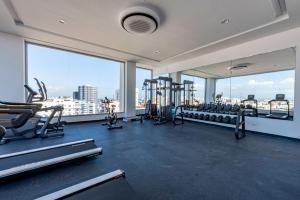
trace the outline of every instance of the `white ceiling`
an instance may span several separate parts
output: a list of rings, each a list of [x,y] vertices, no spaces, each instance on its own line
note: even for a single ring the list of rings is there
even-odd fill
[[[296,61],[295,48],[289,48],[287,49],[281,50],[249,57],[231,61],[200,67],[189,70],[182,72],[185,74],[204,77],[205,78],[223,78],[233,76],[237,76],[255,74],[278,71],[293,69],[295,68]],[[246,69],[238,70],[234,70],[230,71],[228,68],[232,66],[236,66],[242,64],[246,64],[244,63],[248,63],[248,67]]]
[[[226,45],[231,45],[297,26],[300,22],[300,15],[298,11],[300,7],[300,1],[292,0],[286,0],[289,18],[285,15],[275,18],[275,13],[270,0],[183,0],[85,0],[2,0],[0,4],[0,31],[11,33],[42,42],[78,49],[84,49],[96,54],[104,55],[112,58],[126,60],[134,60],[138,62],[155,66],[161,66],[166,63],[175,62],[222,48]],[[149,7],[157,11],[161,18],[161,25],[153,35],[136,36],[128,33],[121,28],[119,21],[119,15],[127,8],[136,5],[141,5]],[[21,20],[24,24],[15,25],[13,18]],[[219,23],[226,18],[230,19],[230,23],[224,24]],[[60,18],[64,20],[65,24],[59,23]],[[159,49],[159,55],[155,53]]]

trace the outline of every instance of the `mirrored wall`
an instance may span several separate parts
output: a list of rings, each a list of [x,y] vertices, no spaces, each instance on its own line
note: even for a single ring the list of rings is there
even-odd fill
[[[289,113],[289,119],[293,119],[294,101],[296,54],[296,48],[285,49],[235,60],[230,60],[226,62],[205,66],[199,67],[189,70],[183,72],[184,74],[214,80],[215,84],[214,90],[205,95],[212,95],[214,101],[217,95],[222,98],[218,99],[223,103],[230,104],[247,104],[254,104],[250,106],[257,106],[259,116],[263,117],[271,113]],[[255,101],[244,101],[247,100],[257,100]]]

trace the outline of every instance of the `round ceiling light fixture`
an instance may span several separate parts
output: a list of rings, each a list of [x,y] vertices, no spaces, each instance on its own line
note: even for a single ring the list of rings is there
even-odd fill
[[[124,29],[128,32],[134,34],[140,34],[138,35],[145,34],[150,34],[156,31],[159,25],[160,20],[158,14],[154,11],[153,10],[146,7],[136,6],[138,7],[132,7],[128,9],[123,12],[122,13],[120,17],[120,21],[123,28]]]

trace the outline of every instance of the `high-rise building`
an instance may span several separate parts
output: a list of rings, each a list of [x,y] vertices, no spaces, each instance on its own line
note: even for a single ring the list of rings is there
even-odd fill
[[[73,94],[73,99],[78,100],[79,100],[79,92],[78,91],[74,91]]]
[[[88,102],[92,102],[96,103],[97,101],[97,88],[93,86],[89,85],[81,85],[83,86],[78,86],[78,94],[79,100],[80,100]]]
[[[120,101],[120,89],[117,89],[115,92],[115,100]]]

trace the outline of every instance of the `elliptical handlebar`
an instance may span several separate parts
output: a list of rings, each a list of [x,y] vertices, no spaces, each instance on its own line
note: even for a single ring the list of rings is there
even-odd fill
[[[43,90],[43,86],[42,88],[40,81],[36,78],[33,79],[35,80],[37,85],[38,85],[39,91],[40,96],[41,94],[41,98],[38,100],[42,101],[45,101],[46,99],[45,100],[45,95]]]
[[[45,102],[48,98],[47,89],[45,84],[42,80],[41,82],[43,90],[44,98]]]

